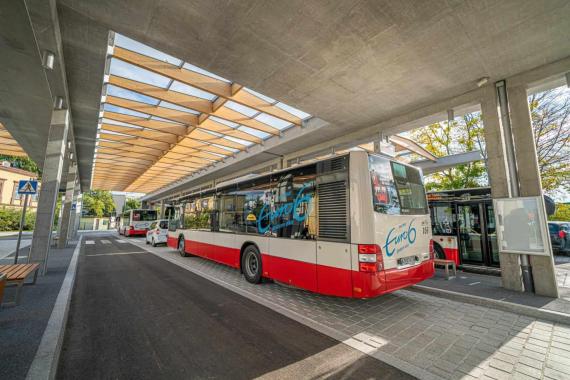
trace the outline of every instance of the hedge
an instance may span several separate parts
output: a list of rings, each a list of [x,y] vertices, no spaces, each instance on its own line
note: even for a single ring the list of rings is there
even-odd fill
[[[0,231],[16,231],[19,229],[19,225],[21,216],[21,209],[17,208],[12,208],[2,207],[0,210]],[[36,219],[36,215],[35,211],[27,211],[25,221],[24,230],[33,230],[35,223]]]

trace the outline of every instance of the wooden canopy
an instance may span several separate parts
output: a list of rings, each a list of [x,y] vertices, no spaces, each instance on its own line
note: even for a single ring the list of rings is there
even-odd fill
[[[202,71],[189,68],[183,63],[177,65],[115,45],[112,50],[111,71],[105,80],[106,95],[102,97],[103,109],[100,120],[92,183],[92,188],[100,189],[148,193],[184,178],[249,148],[255,144],[262,144],[264,138],[280,134],[282,129],[301,125],[303,120],[278,103],[239,84],[230,82]],[[128,67],[134,67],[133,73],[141,73],[140,68],[168,83],[164,88],[143,78],[119,76],[113,70],[113,60],[120,61]],[[173,90],[173,83],[193,90],[183,92]]]
[[[18,143],[11,135],[7,129],[0,123],[0,154],[15,156],[22,157],[27,157],[27,155],[23,149],[22,149]]]

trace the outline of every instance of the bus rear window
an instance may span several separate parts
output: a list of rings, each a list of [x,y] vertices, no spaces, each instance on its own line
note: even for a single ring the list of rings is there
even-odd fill
[[[154,210],[141,210],[137,211],[133,211],[132,220],[135,221],[155,221],[157,218],[157,212]]]
[[[369,168],[371,179],[374,211],[386,214],[400,214],[400,203],[395,185],[389,160],[385,158],[377,156],[369,155]]]
[[[428,214],[426,195],[420,172],[415,168],[401,164],[397,162],[391,162],[394,179],[400,202],[401,212],[403,214]]]
[[[403,214],[407,215],[428,213],[426,197],[420,173],[417,169],[401,164],[379,156],[369,155],[369,168],[371,179],[374,211],[386,214]]]

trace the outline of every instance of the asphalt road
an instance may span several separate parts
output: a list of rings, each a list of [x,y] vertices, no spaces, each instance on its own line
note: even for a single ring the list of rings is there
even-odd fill
[[[247,379],[259,377],[300,379],[305,378],[408,379],[412,377],[397,369],[361,353],[297,322],[144,251],[132,244],[116,242],[117,237],[100,235],[84,236],[75,286],[72,297],[69,318],[58,369],[58,379],[88,378],[93,379],[140,379],[215,378]],[[94,244],[85,245],[90,239]]]

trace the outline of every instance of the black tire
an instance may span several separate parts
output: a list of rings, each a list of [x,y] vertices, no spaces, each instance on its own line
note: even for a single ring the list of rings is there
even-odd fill
[[[185,252],[184,248],[185,242],[184,244],[184,239],[183,237],[179,237],[178,244],[178,251],[180,255],[180,256],[184,257],[188,257],[189,255]]]
[[[253,245],[248,245],[245,249],[242,256],[241,263],[241,268],[245,278],[249,282],[255,284],[259,284],[262,280],[262,262],[260,253],[258,249]]]
[[[439,244],[434,244],[435,258],[438,259],[446,259],[445,253],[444,252],[442,248]]]

